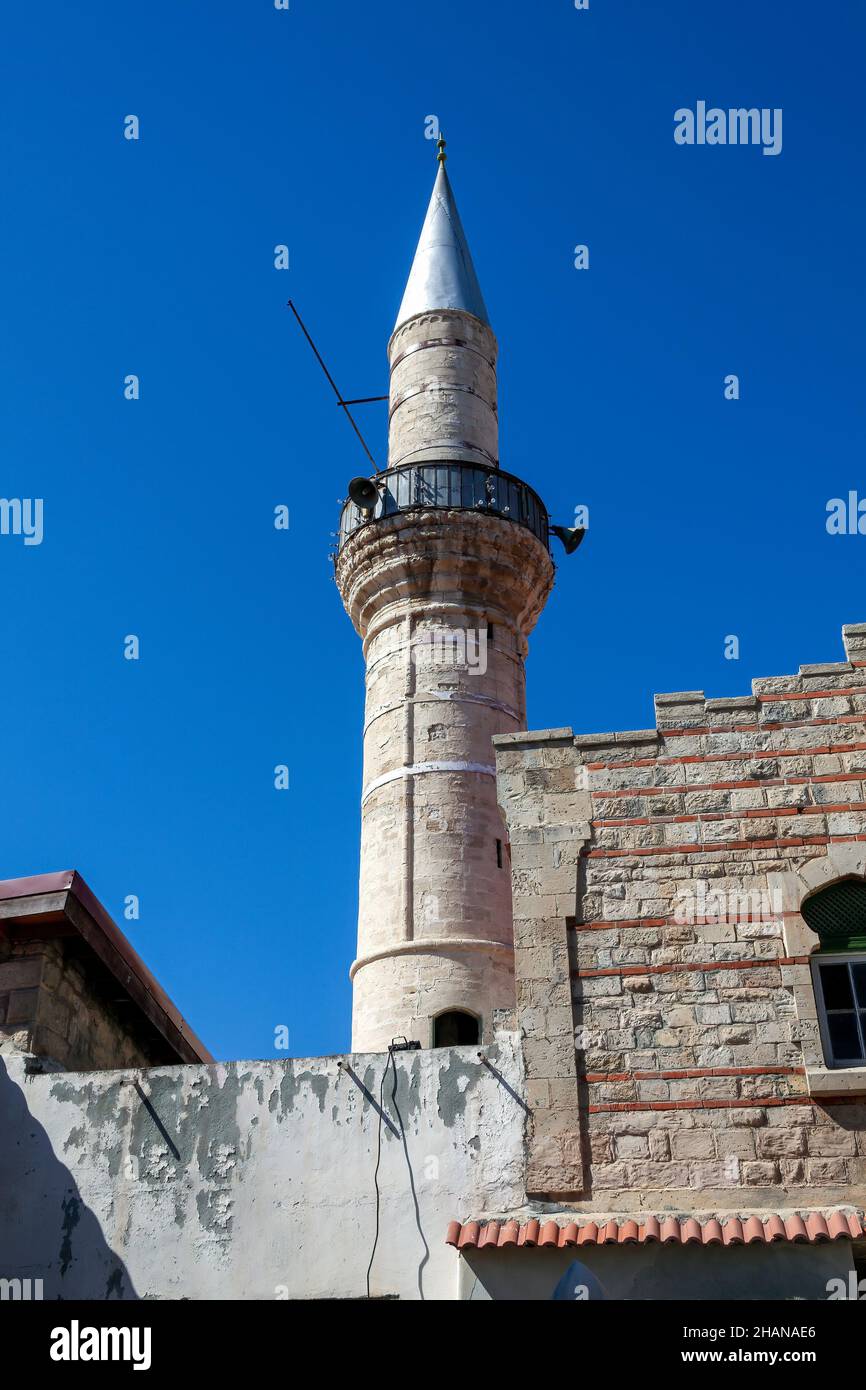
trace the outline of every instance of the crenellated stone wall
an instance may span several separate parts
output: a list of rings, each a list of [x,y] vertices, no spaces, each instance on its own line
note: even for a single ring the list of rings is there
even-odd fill
[[[655,729],[572,737],[570,729],[496,739],[499,795],[512,837],[518,1017],[526,1038],[527,1083],[540,1105],[532,1134],[530,1190],[553,1192],[558,1162],[571,1201],[608,1209],[668,1204],[725,1206],[866,1200],[866,1068],[831,1073],[823,1059],[809,959],[819,942],[799,913],[804,896],[823,883],[866,873],[866,624],[844,629],[847,662],[800,667],[799,675],[756,680],[751,697],[706,700],[701,691],[657,696]],[[565,969],[569,974],[572,1035],[564,1044],[562,1021]]]

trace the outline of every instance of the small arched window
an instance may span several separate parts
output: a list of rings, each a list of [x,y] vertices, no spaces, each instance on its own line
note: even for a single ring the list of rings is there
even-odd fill
[[[439,1015],[433,1021],[433,1047],[441,1047],[476,1044],[480,1041],[480,1021],[476,1016],[461,1010],[452,1010]]]
[[[805,901],[801,910],[803,918],[820,939],[820,947],[813,957],[812,968],[825,1058],[830,1068],[866,1066],[866,882],[850,878],[828,886]]]

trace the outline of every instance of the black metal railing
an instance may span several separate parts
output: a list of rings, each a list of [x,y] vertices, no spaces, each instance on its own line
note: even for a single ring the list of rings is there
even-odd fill
[[[513,475],[498,470],[464,462],[438,461],[404,466],[384,471],[373,480],[379,489],[379,498],[373,511],[364,511],[348,499],[341,512],[338,549],[361,526],[398,513],[421,509],[456,509],[477,511],[496,515],[528,528],[546,547],[549,543],[549,523],[547,511],[537,494],[525,483]]]

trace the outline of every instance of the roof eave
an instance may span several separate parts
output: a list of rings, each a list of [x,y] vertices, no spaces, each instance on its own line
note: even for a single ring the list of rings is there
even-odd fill
[[[0,881],[0,931],[13,926],[38,929],[41,935],[77,935],[111,974],[157,1031],[184,1062],[211,1064],[216,1061],[191,1028],[117,925],[77,871],[70,870],[61,872]]]

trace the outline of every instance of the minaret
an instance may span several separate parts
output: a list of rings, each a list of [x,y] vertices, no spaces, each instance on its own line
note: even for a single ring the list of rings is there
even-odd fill
[[[351,973],[353,984],[353,1051],[380,1051],[401,1034],[426,1046],[491,1039],[493,1010],[514,1008],[511,889],[507,831],[497,803],[492,736],[525,729],[525,662],[527,640],[553,584],[546,509],[531,488],[499,468],[496,371],[497,347],[445,167],[445,141],[440,140],[436,181],[389,349],[390,372],[388,470],[372,479],[379,493],[367,511],[348,500],[343,509],[335,573],[341,596],[364,645],[366,676],[358,949]]]

